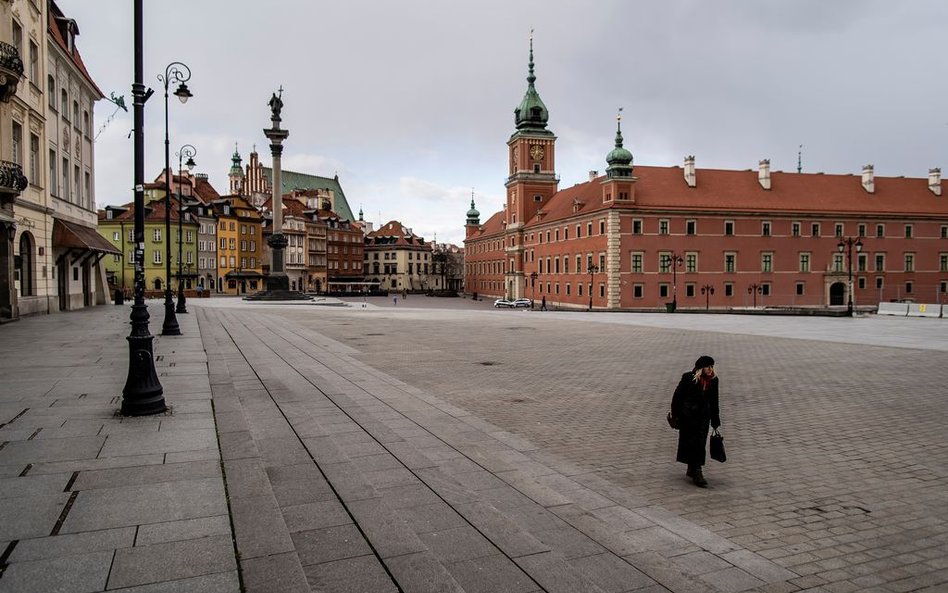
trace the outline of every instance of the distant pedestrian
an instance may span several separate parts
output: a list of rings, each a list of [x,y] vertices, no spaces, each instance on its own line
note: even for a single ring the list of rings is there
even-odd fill
[[[709,425],[716,430],[721,424],[719,410],[719,381],[714,369],[714,358],[703,354],[695,363],[693,370],[683,374],[673,396],[671,404],[671,414],[674,424],[679,431],[679,436],[676,460],[687,465],[687,474],[696,486],[703,488],[707,487],[707,482],[701,470],[705,462]]]
[[[397,305],[398,296],[396,294],[394,297],[393,295],[393,300],[394,306],[398,306]]]
[[[541,302],[541,306],[540,310],[543,311],[547,311],[546,299],[545,296],[543,296]]]

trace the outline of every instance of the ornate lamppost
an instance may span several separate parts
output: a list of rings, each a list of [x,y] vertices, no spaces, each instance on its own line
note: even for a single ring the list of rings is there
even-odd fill
[[[159,381],[154,368],[153,338],[149,330],[149,314],[145,303],[144,246],[145,223],[144,206],[144,105],[154,91],[145,88],[143,82],[143,0],[134,0],[134,81],[132,86],[134,126],[134,236],[135,247],[134,300],[130,316],[131,331],[127,339],[129,346],[129,365],[127,379],[122,394],[121,414],[132,416],[137,416],[161,413],[167,409],[163,395],[163,388]]]
[[[709,310],[709,301],[710,295],[714,295],[714,289],[713,285],[708,284],[701,286],[701,293],[706,296],[706,311]]]
[[[853,291],[853,263],[852,252],[854,245],[857,253],[861,252],[863,245],[860,239],[848,238],[844,238],[839,241],[837,247],[839,254],[847,250],[848,272],[848,284],[847,291],[848,295],[847,310],[847,316],[852,317],[854,314]]]
[[[196,155],[196,150],[191,144],[185,144],[176,154],[179,160],[178,209],[178,297],[176,313],[188,313],[186,306],[186,299],[182,275],[183,253],[183,219],[184,215],[183,202],[183,181],[180,175],[182,168],[182,159],[187,156],[187,161],[183,164],[188,167],[189,172],[192,171],[196,164],[192,157]]]
[[[756,308],[757,306],[757,294],[762,293],[762,286],[757,283],[752,283],[748,288],[748,294],[753,294],[753,307]]]
[[[165,254],[166,258],[165,309],[165,316],[162,329],[162,335],[180,335],[181,333],[175,314],[175,306],[172,295],[171,282],[171,251],[170,228],[171,192],[171,183],[169,133],[169,121],[168,90],[172,81],[180,83],[178,87],[174,92],[181,102],[185,104],[192,94],[185,83],[191,78],[191,71],[186,65],[180,62],[172,62],[166,68],[164,75],[158,74],[158,80],[162,82],[164,87],[165,129],[165,223],[166,245]]]
[[[673,297],[671,311],[674,312],[677,310],[677,267],[681,265],[684,261],[682,257],[675,253],[669,255],[665,255],[665,266],[671,266],[673,274]]]
[[[593,274],[599,271],[599,267],[594,264],[590,264],[589,267],[590,278],[589,291],[589,298],[588,311],[592,311],[593,293],[592,287],[593,279]]]

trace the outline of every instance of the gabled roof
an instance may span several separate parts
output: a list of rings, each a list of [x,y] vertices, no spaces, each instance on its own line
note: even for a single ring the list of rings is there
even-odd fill
[[[346,198],[337,177],[329,178],[281,169],[281,191],[285,194],[297,189],[303,190],[322,189],[332,190],[335,197],[334,208],[340,217],[351,221],[355,220]],[[272,183],[272,167],[262,167],[263,174],[271,185]]]
[[[119,207],[111,207],[114,213],[112,219],[108,219],[105,209],[97,211],[98,220],[100,224],[106,224],[112,222],[134,222],[134,203],[129,203]],[[146,222],[159,222],[163,223],[165,219],[165,206],[164,199],[154,200],[146,205],[144,210]],[[173,223],[178,220],[178,203],[176,198],[172,196],[171,200],[170,219]],[[182,221],[186,223],[194,223],[194,218],[191,213],[185,210]]]
[[[301,218],[308,218],[305,213],[307,207],[298,199],[291,196],[293,195],[284,195],[282,198],[283,212],[284,216],[293,216]],[[261,206],[261,209],[267,212],[272,212],[272,198],[268,198]]]
[[[193,191],[196,197],[206,204],[209,204],[215,200],[220,199],[221,195],[209,182],[206,178],[198,176],[194,177],[195,181]]]
[[[244,218],[259,220],[262,218],[260,212],[242,196],[236,195],[225,195],[216,200],[212,201],[210,205],[217,216],[227,216],[241,217],[235,210],[239,209],[248,213]],[[224,215],[224,205],[231,206],[231,213],[228,215]]]
[[[398,221],[392,220],[366,235],[366,240],[368,244],[383,245],[416,246],[423,246],[425,243],[423,238],[415,234],[408,228]]]

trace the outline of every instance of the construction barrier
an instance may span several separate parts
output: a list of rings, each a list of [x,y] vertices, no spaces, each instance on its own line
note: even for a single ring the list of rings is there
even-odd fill
[[[907,303],[887,302],[880,302],[878,306],[877,315],[908,316],[909,304]]]
[[[908,311],[907,315],[913,317],[932,317],[936,318],[941,317],[941,312],[942,306],[938,304],[930,304],[922,303],[918,304],[912,303],[908,305]]]

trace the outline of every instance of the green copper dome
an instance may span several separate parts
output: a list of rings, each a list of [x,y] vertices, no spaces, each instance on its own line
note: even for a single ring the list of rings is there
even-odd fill
[[[479,224],[479,211],[476,209],[473,197],[472,198],[470,208],[467,212],[467,224]]]
[[[515,125],[518,130],[545,130],[549,117],[549,112],[536,90],[534,84],[536,78],[534,71],[532,36],[531,32],[528,71],[528,87],[524,97],[520,104],[515,110]]]
[[[615,139],[615,147],[607,154],[606,159],[608,164],[607,173],[610,177],[625,176],[630,176],[632,172],[633,153],[623,147],[623,138],[621,132],[621,115],[617,117],[617,131]]]
[[[229,176],[243,177],[243,170],[241,164],[241,158],[235,144],[235,151],[232,156],[232,165],[230,169]]]

